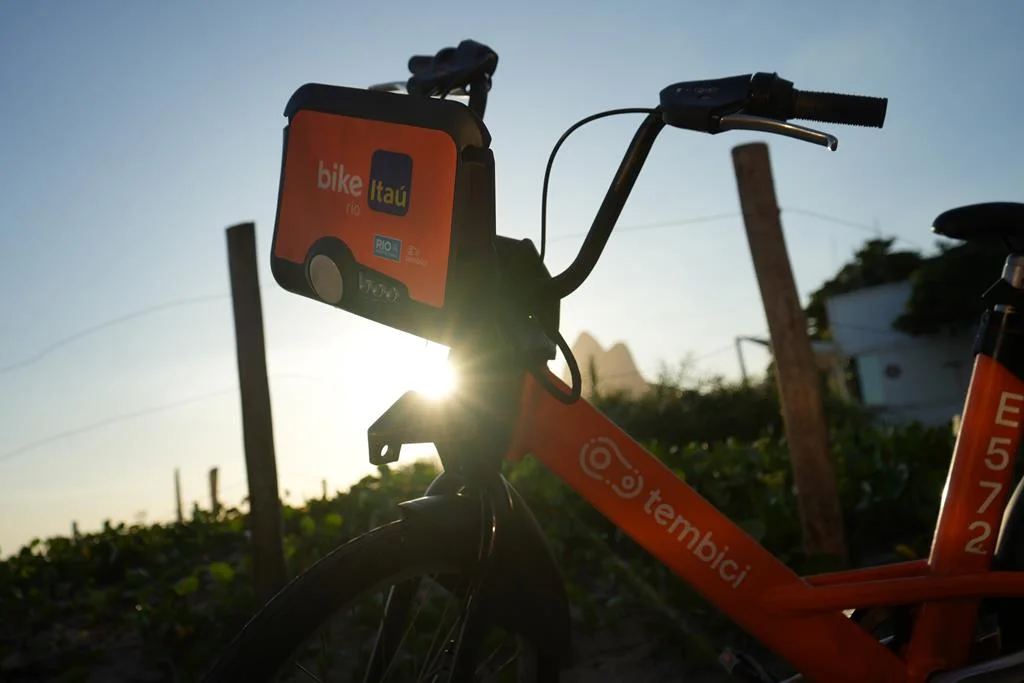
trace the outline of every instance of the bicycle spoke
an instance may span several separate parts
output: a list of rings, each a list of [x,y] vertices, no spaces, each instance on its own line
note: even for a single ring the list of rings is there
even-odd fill
[[[295,661],[294,666],[301,672],[317,683],[325,683],[322,679],[315,675],[299,663]]]
[[[439,621],[439,627],[431,641],[431,642],[427,649],[428,657],[434,648],[441,630],[440,626],[444,624],[447,615],[450,607],[455,602],[454,598],[459,591],[451,594],[453,599],[447,603]],[[450,629],[444,642],[446,643],[451,640],[452,629]],[[421,678],[426,675],[426,666],[420,675]],[[452,628],[454,629],[459,622],[458,617]]]
[[[408,619],[408,623],[397,645],[386,670],[383,672],[381,681],[384,681],[394,668],[398,659],[398,654],[411,633],[415,627],[416,621],[416,617],[423,611],[427,598],[425,590],[423,597],[419,600],[419,604]],[[415,661],[416,659],[414,655],[413,660],[414,665],[412,669],[416,670]],[[416,642],[415,637],[412,642]]]
[[[486,665],[500,652],[501,648],[498,647],[484,660],[476,670],[476,674],[479,675],[486,670]],[[516,660],[518,653],[513,653],[511,657],[493,672],[496,674],[505,669],[510,664]]]
[[[447,633],[439,648],[437,653],[432,659],[428,659],[428,666],[425,667],[418,678],[420,680],[424,680],[428,671],[435,671],[435,667],[442,656],[449,651],[452,638],[462,620],[457,619]]]

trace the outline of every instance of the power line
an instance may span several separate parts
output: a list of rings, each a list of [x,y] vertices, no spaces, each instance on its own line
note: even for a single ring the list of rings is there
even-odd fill
[[[688,219],[677,219],[630,226],[616,227],[614,233],[630,232],[650,229],[707,223],[742,216],[737,212],[725,214],[718,214],[692,218]],[[547,238],[549,242],[554,242],[584,237],[589,233],[585,232],[580,232],[551,238]]]
[[[734,350],[735,346],[734,342],[730,344],[705,353],[694,357],[691,360],[695,362],[712,356],[718,355],[727,351]]]
[[[55,351],[76,341],[109,328],[146,316],[174,308],[191,306],[231,298],[229,293],[205,295],[172,300],[142,308],[95,324],[72,333],[54,342],[24,359],[5,366],[0,366],[0,375],[4,374],[33,365]],[[267,286],[261,282],[260,286],[261,292]]]
[[[851,221],[815,211],[791,207],[780,207],[783,213],[791,213],[819,219],[825,221],[876,234],[880,233],[877,227]]]
[[[136,411],[109,417],[84,426],[63,431],[31,442],[13,450],[0,455],[0,462],[4,462],[48,444],[93,431],[109,425],[190,405],[229,393],[238,391],[238,386],[210,392],[173,402]]]
[[[98,429],[125,421],[160,413],[201,402],[230,393],[237,393],[240,389],[236,386],[192,396],[188,398],[143,409],[108,417],[81,427],[61,431],[25,444],[13,450],[0,454],[0,462],[4,462],[28,452],[52,443],[94,431]],[[299,373],[273,374],[269,379],[301,379],[320,382],[321,378]]]
[[[819,212],[805,209],[790,207],[781,207],[782,213],[790,213],[805,216],[871,233],[879,237],[882,235],[881,230],[876,226],[870,226]],[[895,240],[904,242],[922,249],[927,248],[919,242],[901,236],[891,235]]]
[[[743,217],[741,212],[731,212],[684,219],[676,219],[614,228],[615,233],[629,232],[666,227],[671,227],[709,223],[731,218]],[[872,226],[816,211],[794,207],[780,207],[782,212],[796,214],[867,232],[877,235],[881,232],[877,226]],[[579,232],[548,239],[551,241],[558,241],[585,237],[588,232]],[[905,238],[894,236],[895,238],[923,248],[921,244]]]
[[[247,485],[248,482],[245,480],[235,480],[235,481],[220,487],[220,494],[237,488],[240,486]]]
[[[59,349],[83,338],[129,321],[173,308],[190,306],[230,298],[230,294],[223,293],[173,300],[147,307],[100,322],[61,338],[26,358],[5,366],[0,366],[0,376],[35,364]],[[614,230],[619,233],[639,231],[669,227],[704,224],[742,216],[741,212],[733,212],[682,219],[677,219],[618,227]],[[878,230],[874,227],[815,211],[798,208],[788,207],[782,211],[798,214],[836,224],[877,234]],[[581,238],[586,236],[586,231],[548,238],[550,242]],[[923,248],[923,245],[901,237],[895,238]],[[261,282],[260,288],[265,290],[266,286]]]
[[[683,363],[691,362],[695,364],[702,360],[709,358],[734,349],[734,343],[729,345],[714,349],[710,351],[688,358],[684,358]],[[637,374],[643,378],[643,373],[636,367],[635,372],[631,371],[626,371],[609,374],[598,374],[598,380],[604,380],[630,376]]]
[[[140,309],[120,316],[115,317],[82,329],[52,343],[28,357],[14,363],[4,366],[0,366],[0,375],[27,367],[40,361],[50,354],[71,343],[109,328],[146,316],[173,308],[189,306],[229,298],[228,294],[220,294],[187,298],[170,301]]]
[[[736,348],[734,343],[729,344],[694,356],[684,356],[680,363],[684,367],[690,363],[698,367],[702,361],[712,357],[717,356],[728,351],[732,351]]]
[[[691,363],[698,364],[703,360],[735,349],[735,342],[689,358],[683,357],[682,364]],[[846,324],[836,323],[838,324],[831,324],[830,327],[883,334],[893,334],[895,331],[891,328]],[[613,379],[633,375],[634,373],[629,371],[603,375],[599,375],[598,380]],[[637,368],[637,373],[643,375]]]

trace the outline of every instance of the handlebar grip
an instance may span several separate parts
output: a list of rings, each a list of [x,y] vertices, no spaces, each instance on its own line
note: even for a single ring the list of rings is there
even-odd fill
[[[876,97],[823,92],[794,90],[793,118],[840,124],[882,128],[886,115],[888,99]]]
[[[429,55],[413,55],[408,62],[408,69],[412,74],[416,74],[432,67],[434,61],[434,57]]]

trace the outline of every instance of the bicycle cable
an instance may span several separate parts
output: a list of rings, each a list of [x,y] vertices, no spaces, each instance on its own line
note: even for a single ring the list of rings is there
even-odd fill
[[[557,329],[552,330],[544,329],[544,333],[549,336],[563,354],[571,379],[570,391],[566,393],[557,388],[546,376],[546,364],[537,367],[529,366],[528,370],[548,393],[564,404],[571,405],[581,398],[582,390],[582,378],[578,363],[564,338]],[[547,231],[547,199],[551,172],[556,155],[561,147],[571,134],[583,126],[596,120],[624,114],[650,114],[657,110],[651,108],[621,108],[596,113],[581,119],[565,130],[551,150],[545,170],[542,189],[541,214],[540,258],[543,263],[546,251]]]
[[[560,148],[570,135],[587,123],[617,115],[632,114],[650,114],[657,110],[653,108],[621,108],[601,112],[588,116],[576,122],[565,131],[553,147],[548,159],[543,180],[541,204],[541,223],[540,256],[542,262],[546,252],[546,239],[547,235],[546,212],[549,182],[554,160]]]
[[[539,366],[531,366],[527,369],[544,389],[557,400],[566,405],[571,405],[580,399],[582,392],[582,375],[577,361],[571,351],[568,344],[557,329],[553,331],[545,330],[546,335],[552,336],[557,348],[563,353],[570,376],[570,391],[566,393],[562,391],[546,377],[546,363]]]

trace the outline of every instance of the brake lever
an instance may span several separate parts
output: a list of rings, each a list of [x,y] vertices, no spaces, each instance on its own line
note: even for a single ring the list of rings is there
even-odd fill
[[[838,146],[838,139],[834,136],[824,132],[778,120],[764,117],[744,114],[731,114],[722,116],[718,120],[718,130],[749,130],[777,134],[826,147],[831,151],[835,151]]]

